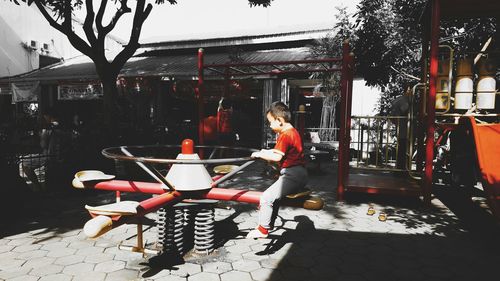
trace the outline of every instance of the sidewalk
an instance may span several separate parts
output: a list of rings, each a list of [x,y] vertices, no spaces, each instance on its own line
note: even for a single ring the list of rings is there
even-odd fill
[[[186,256],[183,264],[173,263],[159,257],[143,257],[139,254],[119,250],[117,246],[121,241],[132,238],[128,243],[134,244],[135,225],[121,226],[96,239],[85,238],[81,228],[90,217],[84,210],[84,205],[111,202],[114,194],[103,192],[85,192],[78,194],[73,191],[69,196],[39,195],[29,198],[11,198],[23,206],[2,216],[11,218],[2,220],[0,231],[0,280],[200,280],[204,281],[291,280],[485,280],[497,275],[496,265],[500,256],[499,227],[477,204],[459,202],[444,189],[437,190],[438,198],[433,198],[431,207],[425,207],[417,199],[385,198],[362,195],[350,195],[344,203],[335,201],[336,170],[332,163],[321,165],[322,172],[311,175],[309,186],[327,202],[323,211],[314,211],[287,207],[281,208],[276,230],[267,239],[251,240],[243,238],[257,223],[256,205],[222,202],[216,210],[216,244],[220,246],[213,255],[205,257]],[[263,190],[270,181],[261,176],[261,167],[256,166],[227,185],[235,187]],[[145,240],[153,243],[156,239],[156,229],[152,227],[145,232]],[[381,222],[376,218],[381,210],[388,214],[387,222]],[[372,217],[365,214],[371,203],[377,212]],[[26,207],[28,214],[15,214]],[[139,195],[127,195],[134,199]],[[155,213],[147,216],[154,219]],[[456,210],[457,216],[449,208]]]

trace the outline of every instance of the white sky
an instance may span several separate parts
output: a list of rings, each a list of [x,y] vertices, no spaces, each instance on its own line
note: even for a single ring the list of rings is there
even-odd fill
[[[353,83],[352,111],[352,116],[372,116],[376,114],[375,107],[380,97],[380,91],[379,89],[366,86],[364,80],[354,80]]]
[[[247,0],[177,0],[177,5],[171,5],[167,3],[161,5],[154,5],[153,9],[143,26],[140,42],[156,41],[151,38],[176,38],[196,34],[222,34],[227,31],[259,29],[276,28],[302,26],[316,26],[329,27],[333,25],[337,6],[344,5],[348,7],[350,13],[353,13],[359,0],[274,0],[269,8],[257,7],[250,8]],[[112,34],[128,41],[133,14],[127,14],[121,18]],[[107,10],[111,10],[113,5],[109,5]],[[134,5],[134,1],[129,1],[130,5]],[[83,15],[78,16],[83,19]]]

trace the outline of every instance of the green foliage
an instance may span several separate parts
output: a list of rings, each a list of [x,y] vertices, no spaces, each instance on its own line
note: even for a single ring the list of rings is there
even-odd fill
[[[357,39],[354,44],[354,52],[356,56],[357,68],[357,74],[365,78],[368,85],[380,87],[383,93],[379,106],[380,113],[386,113],[394,97],[403,94],[407,87],[416,84],[418,81],[410,76],[420,77],[421,70],[420,66],[422,29],[420,19],[426,0],[361,0],[358,6],[358,11],[356,15],[356,33]],[[464,19],[441,22],[441,44],[446,44],[453,47],[457,56],[469,56],[478,52],[484,43],[495,31],[495,21],[491,19]]]
[[[345,39],[353,40],[355,35],[353,31],[355,26],[349,21],[351,16],[347,12],[347,7],[343,6],[344,7],[336,7],[337,11],[335,15],[336,23],[330,32],[324,37],[317,40],[314,45],[310,46],[310,50],[313,57],[340,57],[342,54],[342,45]]]
[[[268,7],[273,0],[249,0],[250,7],[251,6],[259,6]]]
[[[343,6],[337,7],[336,8],[336,12],[335,17],[336,23],[330,32],[324,37],[316,40],[316,41],[313,45],[309,46],[311,57],[315,58],[336,57],[342,57],[342,45],[345,40],[355,40],[354,25],[350,20],[351,15],[347,14],[347,7]],[[320,72],[312,74],[311,78],[316,79],[322,79],[322,86],[327,93],[338,93],[340,90],[340,73],[336,72],[332,73],[323,73]]]
[[[425,1],[421,0],[413,1],[396,0],[374,1],[363,0],[359,3],[356,23],[357,27],[356,34],[358,38],[353,46],[356,57],[358,75],[363,76],[369,86],[379,86],[386,95],[390,96],[403,94],[406,84],[417,82],[402,73],[418,76],[421,45],[420,34],[418,30],[418,20]],[[381,109],[386,108],[385,103],[390,103],[390,99],[384,97],[381,101]]]

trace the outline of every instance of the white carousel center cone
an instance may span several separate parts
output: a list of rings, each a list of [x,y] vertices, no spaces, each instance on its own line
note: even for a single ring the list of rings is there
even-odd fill
[[[173,164],[171,168],[166,176],[166,179],[173,184],[176,190],[183,191],[190,191],[203,190],[210,189],[213,182],[210,175],[203,164]],[[176,159],[191,160],[200,160],[199,156],[196,154],[179,154]]]

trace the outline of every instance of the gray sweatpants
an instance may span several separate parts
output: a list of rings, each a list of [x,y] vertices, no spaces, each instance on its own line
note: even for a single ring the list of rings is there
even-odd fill
[[[259,224],[261,226],[269,229],[274,223],[275,216],[279,208],[279,202],[276,202],[290,194],[297,193],[301,191],[305,186],[308,180],[308,174],[306,168],[302,166],[292,166],[294,167],[282,168],[280,171],[280,176],[277,181],[264,191],[260,199]]]

